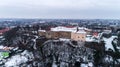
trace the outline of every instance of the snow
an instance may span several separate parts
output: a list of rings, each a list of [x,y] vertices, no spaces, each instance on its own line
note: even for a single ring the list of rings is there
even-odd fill
[[[97,42],[99,40],[96,39],[94,39],[96,38],[91,35],[87,35],[86,38],[86,42]]]
[[[59,27],[51,28],[51,31],[63,31],[68,32],[81,33],[87,33],[85,32],[83,27],[78,27],[79,31],[77,31],[77,27],[69,28],[61,26],[57,26]]]
[[[56,62],[53,62],[52,67],[56,67],[58,66],[54,63]]]
[[[65,67],[65,62],[61,62],[60,65],[60,67]]]
[[[85,34],[87,33],[83,30],[75,31],[77,30],[71,32],[78,33]]]
[[[113,39],[117,37],[118,36],[112,36],[109,38],[104,38],[102,39],[106,42],[105,43],[106,50],[111,49],[114,51],[115,51],[112,44]]]
[[[113,31],[111,30],[104,30],[104,33],[111,33]]]
[[[112,62],[113,60],[113,58],[111,56],[107,55],[106,55],[104,60],[106,61],[104,62]]]
[[[16,47],[12,50],[15,51],[19,49],[19,47]]]
[[[81,67],[93,67],[93,63],[91,62],[87,63],[89,64],[83,64],[82,62]]]
[[[1,45],[0,48],[1,49],[3,49],[5,47]]]
[[[10,60],[9,58],[9,62],[8,60],[5,64],[6,67],[16,66],[22,63],[24,63],[28,61],[28,59],[26,57],[18,55],[15,55],[17,56],[13,56]]]
[[[32,33],[37,33],[37,31],[32,31]]]
[[[38,39],[40,37],[36,36],[35,35],[35,39]]]
[[[86,41],[89,42],[95,41],[94,40],[94,39],[90,37],[86,37]]]
[[[60,38],[58,39],[61,41],[70,41],[70,39]]]
[[[9,58],[5,64],[5,67],[16,67],[23,63],[25,63],[29,60],[31,60],[27,58],[32,58],[30,59],[34,58],[32,54],[26,50],[23,52],[24,53],[18,54],[17,55],[10,57],[12,58]]]
[[[118,62],[120,62],[120,59],[117,59]]]
[[[47,32],[44,30],[39,30],[39,32]]]
[[[61,26],[57,26],[59,27],[51,28],[51,31],[65,31],[69,32],[73,31],[74,28],[68,28]]]
[[[0,36],[0,38],[3,38],[3,36]]]
[[[88,67],[88,65],[86,64],[81,64],[81,67]]]
[[[91,62],[89,62],[88,65],[88,67],[93,67],[93,63]]]
[[[36,39],[32,39],[33,42],[36,42]]]

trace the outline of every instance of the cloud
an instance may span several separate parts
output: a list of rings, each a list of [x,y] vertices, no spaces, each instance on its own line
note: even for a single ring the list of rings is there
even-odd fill
[[[33,7],[33,8],[37,7],[41,8],[43,7],[47,7],[62,8],[77,8],[82,9],[89,8],[104,7],[110,7],[108,8],[112,7],[116,7],[120,6],[120,0],[0,0],[0,6],[4,7],[5,6],[16,6],[29,7]]]
[[[1,2],[0,0],[0,5],[3,6],[16,6],[29,7],[34,7],[32,8],[37,7],[41,8],[44,7],[48,7],[61,8],[85,8],[90,7],[95,5],[91,4],[92,3],[88,0],[2,0]]]
[[[0,0],[0,13],[1,17],[29,17],[34,18],[32,17],[53,18],[115,18],[120,17],[119,13],[120,9],[120,0]]]

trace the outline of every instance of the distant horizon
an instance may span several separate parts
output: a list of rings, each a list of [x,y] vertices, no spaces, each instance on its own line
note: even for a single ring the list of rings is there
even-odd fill
[[[7,18],[0,18],[1,19],[48,19],[55,20],[53,19],[58,20],[56,19],[60,20],[58,19],[63,20],[65,19],[70,20],[68,19],[73,20],[120,20],[120,18],[118,19],[117,17],[116,19],[114,18],[115,19],[109,18],[77,18],[79,19],[75,18],[35,18],[37,17],[33,18],[23,18],[25,17],[21,18],[23,17],[19,18],[9,18],[5,17]]]

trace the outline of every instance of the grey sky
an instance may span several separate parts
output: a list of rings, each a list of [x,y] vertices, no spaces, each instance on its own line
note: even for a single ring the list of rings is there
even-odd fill
[[[53,19],[55,18],[68,19],[66,18],[73,19],[71,18],[76,19],[82,19],[86,18],[91,19],[119,19],[120,17],[120,0],[0,0],[0,18],[53,18]]]

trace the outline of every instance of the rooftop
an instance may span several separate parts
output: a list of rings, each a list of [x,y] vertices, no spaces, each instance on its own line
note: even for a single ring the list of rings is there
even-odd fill
[[[85,30],[86,29],[88,28],[80,27],[70,27],[58,26],[59,27],[51,28],[51,31],[64,31],[68,32],[81,33],[86,33]],[[78,28],[78,32],[77,30]]]

